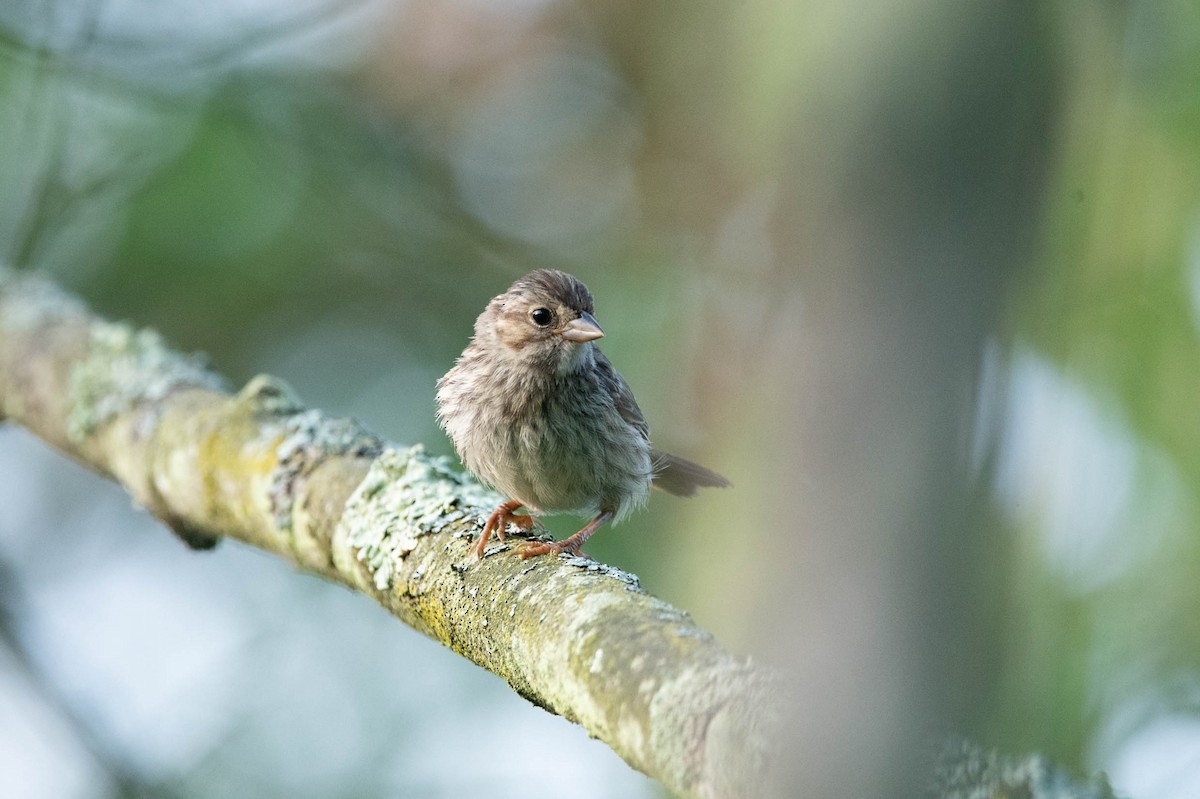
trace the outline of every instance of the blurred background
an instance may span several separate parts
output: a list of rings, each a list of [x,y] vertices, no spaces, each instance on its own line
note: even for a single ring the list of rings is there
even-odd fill
[[[635,390],[660,446],[717,468],[735,485],[685,502],[657,494],[647,511],[589,541],[590,554],[639,574],[646,589],[686,609],[732,650],[788,669],[796,690],[772,783],[777,796],[921,796],[939,740],[956,733],[1015,756],[1039,752],[1077,773],[1105,770],[1121,796],[1162,799],[1200,796],[1200,5],[1181,1],[636,2],[628,0],[213,0],[0,0],[0,261],[49,274],[105,315],[159,328],[178,349],[203,351],[237,385],[264,370],[290,381],[309,404],[360,420],[389,439],[451,452],[433,417],[434,382],[461,350],[484,303],[533,266],[566,268],[592,288],[608,354]],[[397,796],[662,797],[662,791],[576,727],[530,706],[495,678],[392,620],[369,602],[232,542],[209,554],[192,554],[111,486],[10,426],[0,430],[0,794],[9,797]],[[551,526],[566,535],[582,521],[560,517]]]

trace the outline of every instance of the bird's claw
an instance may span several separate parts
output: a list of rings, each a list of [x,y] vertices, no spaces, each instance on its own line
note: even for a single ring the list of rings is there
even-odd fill
[[[521,550],[517,555],[523,560],[547,554],[555,555],[566,552],[576,557],[580,554],[578,545],[570,545],[565,542],[542,542],[540,543],[534,543]]]

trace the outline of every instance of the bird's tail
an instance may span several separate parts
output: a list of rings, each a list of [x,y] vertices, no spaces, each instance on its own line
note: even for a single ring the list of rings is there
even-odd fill
[[[654,470],[653,485],[677,496],[684,497],[693,496],[700,487],[726,487],[731,485],[726,478],[698,464],[656,449],[651,449],[651,458]]]

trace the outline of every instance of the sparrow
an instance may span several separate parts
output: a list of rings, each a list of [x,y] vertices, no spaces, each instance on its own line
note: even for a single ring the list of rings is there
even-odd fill
[[[693,496],[700,487],[728,487],[726,478],[698,464],[651,447],[649,427],[627,383],[595,344],[605,334],[594,316],[593,297],[583,283],[566,272],[544,269],[530,272],[492,300],[475,321],[473,337],[452,368],[437,383],[437,418],[469,472],[508,498],[492,512],[471,552],[480,559],[493,532],[503,541],[508,523],[529,531],[537,522],[536,515],[567,513],[592,518],[580,531],[562,541],[532,544],[518,552],[522,559],[547,554],[578,554],[583,543],[606,522],[617,522],[646,502],[652,486],[681,497]]]

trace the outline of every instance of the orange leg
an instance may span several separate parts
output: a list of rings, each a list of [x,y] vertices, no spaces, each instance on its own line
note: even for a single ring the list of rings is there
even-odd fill
[[[520,501],[510,500],[499,505],[488,518],[481,536],[471,550],[477,560],[483,558],[484,550],[493,532],[494,532],[502,543],[505,539],[505,529],[509,522],[526,531],[532,529],[537,520],[532,515],[516,514],[515,511],[523,505]]]
[[[545,554],[557,555],[562,552],[567,552],[574,555],[578,554],[583,543],[600,527],[611,519],[614,514],[610,511],[604,511],[575,534],[562,541],[547,543],[534,543],[519,552],[519,556],[522,560]]]

